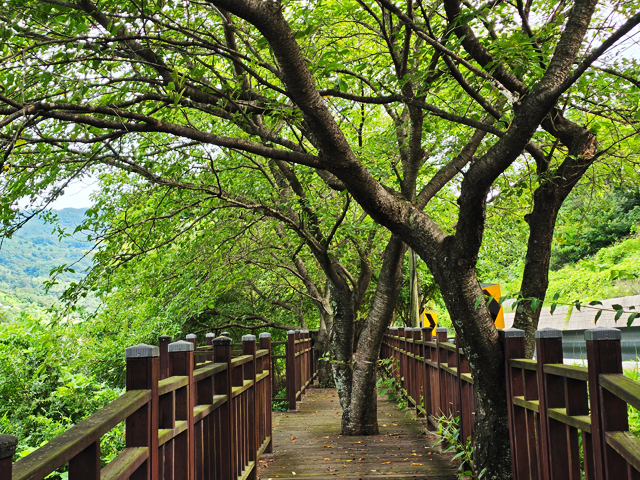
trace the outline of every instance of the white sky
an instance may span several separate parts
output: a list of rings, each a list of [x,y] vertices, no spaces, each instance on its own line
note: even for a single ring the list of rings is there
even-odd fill
[[[94,203],[90,197],[90,195],[98,189],[98,182],[96,178],[88,177],[88,178],[74,182],[65,189],[64,195],[51,204],[50,209],[57,210],[67,208],[90,208]]]

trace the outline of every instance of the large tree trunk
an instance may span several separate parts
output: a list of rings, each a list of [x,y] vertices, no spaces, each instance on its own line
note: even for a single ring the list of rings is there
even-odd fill
[[[374,298],[358,341],[356,352],[353,356],[353,377],[349,413],[348,417],[343,416],[342,435],[373,435],[378,434],[377,412],[377,365],[381,346],[385,330],[392,320],[395,306],[402,284],[402,264],[407,248],[399,237],[392,236],[384,252],[383,261]]]
[[[583,128],[587,135],[576,135],[581,142],[575,154],[577,158],[570,156],[566,158],[551,178],[546,178],[536,190],[534,194],[534,207],[532,213],[525,217],[530,229],[524,269],[521,286],[521,293],[524,298],[536,298],[540,300],[537,308],[533,310],[531,301],[525,300],[518,305],[513,327],[525,330],[525,354],[529,359],[533,356],[535,345],[534,333],[538,326],[539,318],[548,287],[549,266],[555,225],[558,214],[563,203],[576,184],[595,160],[596,138]]]
[[[475,273],[475,262],[466,262],[462,254],[445,248],[440,254],[440,261],[432,270],[440,288],[447,308],[458,336],[464,340],[462,345],[474,379],[474,389],[476,400],[473,461],[476,471],[480,472],[486,467],[491,479],[511,479],[511,464],[503,351],[493,320],[485,304],[475,308],[475,301],[483,295]]]

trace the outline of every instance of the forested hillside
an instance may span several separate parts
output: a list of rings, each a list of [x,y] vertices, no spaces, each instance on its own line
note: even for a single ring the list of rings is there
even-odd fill
[[[43,219],[36,217],[29,222],[11,238],[4,238],[0,250],[0,301],[3,305],[13,307],[8,310],[7,316],[12,319],[21,311],[38,314],[57,300],[65,285],[82,278],[86,269],[91,265],[91,255],[85,256],[92,246],[87,240],[86,235],[80,232],[73,234],[75,228],[82,222],[86,209],[67,208],[53,212],[58,216],[57,225],[48,224]],[[72,266],[73,272],[64,272],[58,276],[59,284],[52,286],[47,293],[44,283],[49,280],[51,270],[62,265]],[[95,300],[84,303],[94,307]]]

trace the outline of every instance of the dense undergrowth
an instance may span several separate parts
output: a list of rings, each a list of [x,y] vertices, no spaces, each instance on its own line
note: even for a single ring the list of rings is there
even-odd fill
[[[46,324],[25,315],[17,321],[3,324],[0,330],[0,432],[15,435],[19,440],[16,458],[24,457],[123,394],[123,389],[99,380],[84,364],[82,355],[83,339],[77,335],[77,329]],[[124,446],[124,427],[122,423],[102,438],[101,449],[103,463],[109,462]],[[54,474],[50,478],[67,478],[64,469]]]

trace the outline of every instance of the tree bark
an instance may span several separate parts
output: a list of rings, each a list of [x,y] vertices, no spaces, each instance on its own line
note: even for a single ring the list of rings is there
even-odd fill
[[[378,435],[377,408],[377,364],[384,333],[393,318],[393,313],[402,284],[402,264],[407,248],[399,237],[392,236],[385,249],[383,260],[375,293],[365,324],[359,337],[356,351],[353,357],[353,377],[348,417],[343,416],[342,431],[343,435]]]
[[[532,301],[526,300],[518,304],[513,327],[525,330],[525,355],[530,358],[534,355],[535,343],[534,333],[537,328],[542,307],[548,287],[549,265],[555,225],[558,214],[563,203],[573,188],[595,160],[596,138],[587,131],[587,135],[580,131],[579,139],[587,137],[589,141],[581,142],[582,151],[577,152],[578,158],[568,156],[556,171],[547,173],[546,178],[534,193],[534,209],[525,218],[530,227],[530,231],[520,294],[525,298],[536,298],[541,300],[536,309],[532,309]]]

